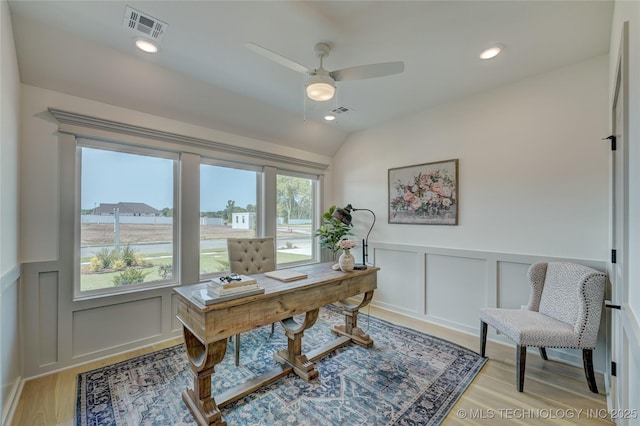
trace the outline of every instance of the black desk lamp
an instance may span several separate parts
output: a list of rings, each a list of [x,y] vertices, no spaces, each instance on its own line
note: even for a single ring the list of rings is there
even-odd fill
[[[332,216],[337,220],[347,225],[350,225],[352,221],[351,211],[366,211],[370,212],[373,216],[373,221],[366,236],[366,239],[363,239],[363,263],[355,265],[354,269],[367,269],[368,251],[368,241],[369,235],[375,223],[376,219],[375,213],[371,209],[357,208],[353,208],[351,204],[349,204],[343,208],[337,208],[334,212]]]

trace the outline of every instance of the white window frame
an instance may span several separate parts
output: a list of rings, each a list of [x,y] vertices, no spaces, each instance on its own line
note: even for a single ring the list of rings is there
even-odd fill
[[[321,196],[323,179],[322,175],[298,172],[284,169],[278,169],[276,173],[276,180],[275,184],[277,187],[277,176],[279,175],[305,179],[308,179],[312,181],[312,200],[313,204],[312,211],[312,220],[311,229],[314,230],[318,228],[321,208]],[[316,238],[311,236],[312,241],[311,245],[312,249],[311,259],[294,262],[290,262],[285,264],[277,264],[277,268],[283,267],[284,269],[297,266],[320,262],[320,248]],[[274,225],[277,220],[277,212],[273,220]],[[277,188],[274,188],[274,193],[277,193]]]
[[[265,179],[263,176],[263,167],[257,165],[221,160],[203,156],[200,159],[200,164],[205,165],[228,168],[246,171],[252,171],[256,173],[256,183],[255,187],[256,193],[256,237],[260,237],[264,236],[260,218],[264,213],[264,211],[261,194]],[[200,266],[198,273],[202,281],[221,274],[219,272],[215,272],[204,274],[200,274]],[[236,216],[236,221],[238,221],[238,216]],[[198,243],[201,241],[199,236]]]
[[[102,296],[134,292],[154,288],[173,286],[179,282],[179,226],[180,210],[178,196],[178,190],[180,186],[179,175],[180,158],[178,153],[99,140],[83,138],[76,138],[76,193],[74,211],[74,217],[76,229],[74,241],[74,299],[78,300]],[[80,270],[81,264],[81,208],[82,148],[87,148],[166,159],[173,161],[173,191],[172,256],[173,278],[168,280],[151,281],[123,287],[113,287],[91,290],[81,290],[81,274]]]
[[[130,301],[148,298],[150,293],[167,299],[172,287],[197,283],[199,276],[199,224],[197,220],[199,209],[199,191],[197,198],[194,193],[199,186],[199,165],[204,158],[214,158],[262,170],[258,175],[257,219],[256,224],[260,236],[275,235],[276,215],[276,173],[300,173],[299,176],[318,179],[315,196],[314,227],[319,223],[323,202],[324,174],[330,164],[269,151],[256,149],[231,139],[226,142],[216,140],[214,133],[208,133],[209,139],[181,134],[54,108],[48,106],[47,111],[58,121],[58,130],[60,182],[58,225],[59,229],[58,260],[60,279],[69,285],[64,287],[64,295],[58,301],[59,308],[95,306],[104,306],[126,300]],[[174,181],[174,190],[179,194],[174,202],[174,230],[177,234],[174,251],[174,277],[178,281],[172,284],[144,286],[101,294],[76,294],[79,287],[79,251],[77,246],[80,239],[80,189],[78,145],[78,139],[93,141],[106,146],[119,146],[126,151],[146,150],[156,156],[163,152],[171,156],[177,156],[177,177]],[[315,241],[312,263],[320,261],[319,247]]]

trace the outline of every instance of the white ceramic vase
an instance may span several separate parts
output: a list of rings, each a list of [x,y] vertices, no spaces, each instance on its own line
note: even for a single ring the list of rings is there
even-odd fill
[[[344,272],[349,272],[354,270],[355,260],[353,256],[350,252],[350,250],[343,250],[343,252],[340,256],[338,260],[339,266],[340,264],[340,269]]]

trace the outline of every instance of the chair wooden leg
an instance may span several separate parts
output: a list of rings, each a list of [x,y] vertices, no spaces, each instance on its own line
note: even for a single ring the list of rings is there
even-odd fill
[[[235,365],[236,367],[239,366],[240,354],[240,334],[236,334],[235,337],[235,349],[234,347],[235,353]]]
[[[595,378],[593,362],[592,353],[592,349],[583,349],[583,361],[586,377],[590,390],[594,393],[598,393],[598,391]]]
[[[485,357],[486,347],[487,329],[487,325],[488,324],[483,321],[481,321],[481,325],[480,346],[480,353],[481,357]]]
[[[540,347],[539,350],[541,358],[546,361],[547,360],[548,360],[547,354],[546,352],[546,348],[542,347]]]
[[[516,364],[517,372],[517,381],[516,385],[519,392],[523,392],[524,380],[525,374],[526,354],[527,346],[517,344],[517,352],[516,356],[517,360]]]

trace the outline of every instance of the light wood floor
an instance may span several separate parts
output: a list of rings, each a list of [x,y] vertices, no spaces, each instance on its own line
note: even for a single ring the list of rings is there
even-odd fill
[[[519,425],[544,424],[613,425],[606,417],[606,400],[602,375],[597,375],[597,382],[600,393],[595,395],[589,391],[583,370],[552,361],[543,361],[536,355],[528,353],[524,393],[518,393],[515,388],[515,348],[488,342],[487,347],[488,361],[443,422],[445,426],[484,424],[498,425],[502,424]],[[26,382],[11,425],[33,426],[46,425],[73,425],[77,374],[179,343],[182,339],[176,339],[167,342],[39,378]],[[370,314],[377,317],[440,337],[477,351],[479,343],[477,336],[471,336],[371,307]],[[361,315],[358,322],[361,327],[366,329],[366,315]]]

